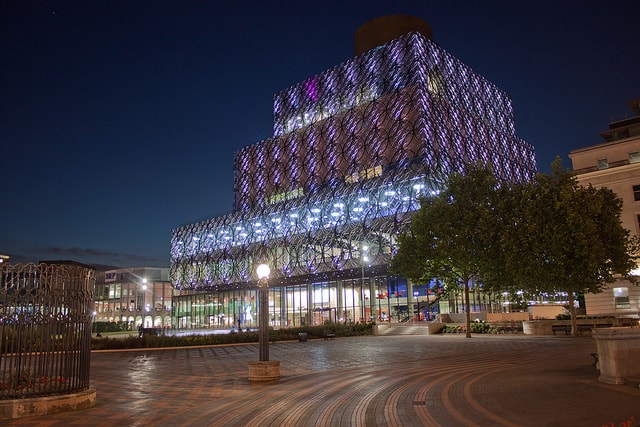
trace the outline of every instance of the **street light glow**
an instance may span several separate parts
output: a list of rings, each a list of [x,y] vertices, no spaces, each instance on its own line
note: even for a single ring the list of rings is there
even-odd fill
[[[257,275],[260,280],[264,279],[268,279],[270,275],[270,267],[266,264],[259,264],[256,270]]]

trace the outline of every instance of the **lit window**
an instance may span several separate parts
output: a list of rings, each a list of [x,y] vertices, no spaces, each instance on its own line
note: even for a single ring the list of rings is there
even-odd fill
[[[605,159],[599,159],[598,162],[598,169],[600,170],[607,169],[608,167],[608,161],[605,157]]]
[[[628,292],[628,287],[618,287],[613,289],[614,298],[615,302],[615,308],[630,308],[630,302]]]
[[[631,164],[640,162],[640,152],[634,152],[629,154],[629,163]]]
[[[636,201],[640,201],[640,185],[635,185],[632,187],[634,195],[634,200]]]

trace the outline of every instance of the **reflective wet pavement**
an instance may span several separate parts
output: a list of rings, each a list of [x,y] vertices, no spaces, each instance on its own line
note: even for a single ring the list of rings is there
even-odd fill
[[[281,361],[281,381],[256,385],[247,381],[248,362],[258,360],[258,344],[136,351],[92,352],[91,384],[97,391],[97,406],[87,410],[11,421],[4,425],[47,426],[422,426],[618,426],[640,424],[640,390],[636,385],[608,385],[597,382],[598,372],[590,355],[595,351],[595,341],[589,337],[536,337],[517,335],[475,335],[470,340],[458,335],[361,337],[277,343],[270,348],[270,359]]]

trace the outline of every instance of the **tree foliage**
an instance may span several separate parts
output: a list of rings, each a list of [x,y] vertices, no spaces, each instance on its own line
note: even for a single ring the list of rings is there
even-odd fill
[[[515,217],[518,227],[504,227],[502,234],[503,249],[518,255],[514,257],[508,257],[509,270],[517,287],[534,292],[567,292],[576,334],[574,296],[584,292],[599,293],[607,284],[615,281],[616,277],[624,276],[633,281],[630,272],[635,266],[634,241],[621,223],[622,201],[611,189],[580,186],[572,172],[563,169],[559,158],[551,164],[551,174],[538,174],[532,183],[521,186],[521,215]]]
[[[454,174],[449,177],[446,187],[437,197],[421,199],[421,209],[415,213],[409,231],[399,237],[399,248],[391,263],[391,269],[417,281],[438,278],[448,285],[461,286],[464,290],[464,299],[468,338],[470,334],[470,315],[469,292],[470,287],[479,277],[484,256],[488,247],[495,239],[491,213],[497,182],[489,170],[482,168],[473,168],[466,174]]]
[[[564,291],[568,293],[571,302],[578,293],[600,291],[617,277],[624,276],[632,279],[629,274],[635,266],[638,253],[638,240],[630,238],[620,219],[622,201],[611,189],[580,186],[571,172],[563,170],[558,158],[552,165],[552,174],[538,174],[533,182],[521,184],[498,183],[488,168],[474,167],[464,175],[455,173],[449,177],[445,190],[436,197],[421,199],[421,207],[414,215],[409,231],[399,236],[399,247],[391,263],[391,270],[417,281],[438,278],[445,283],[463,287],[468,331],[470,322],[469,287],[472,283],[481,283],[484,290],[536,293]],[[575,331],[575,310],[571,303]]]

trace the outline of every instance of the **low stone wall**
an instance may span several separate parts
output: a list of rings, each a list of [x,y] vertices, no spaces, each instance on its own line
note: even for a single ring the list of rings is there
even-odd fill
[[[523,321],[523,333],[526,335],[554,335],[552,326],[557,325],[562,325],[571,326],[571,320],[548,320],[539,320]],[[596,328],[627,326],[633,319],[621,318],[596,318],[594,319],[577,319],[577,325],[591,325]],[[564,331],[556,334],[560,334],[565,335]]]
[[[528,312],[530,316],[529,319],[555,319],[557,315],[567,313],[567,311],[563,305],[551,304],[540,304],[536,305],[528,306]],[[522,320],[528,320],[527,318]]]
[[[381,323],[379,324],[374,324],[372,330],[373,335],[376,336],[382,335],[390,328],[390,324],[386,323]]]
[[[427,325],[427,335],[434,335],[440,333],[441,331],[446,325],[445,323],[435,322],[429,322]]]
[[[525,321],[530,319],[529,312],[512,312],[510,313],[486,313],[486,322],[514,322]]]
[[[16,399],[8,400],[0,400],[0,419],[14,419],[33,416],[38,416],[49,415],[64,412],[92,408],[96,403],[96,392],[93,388],[80,392],[66,395]]]

